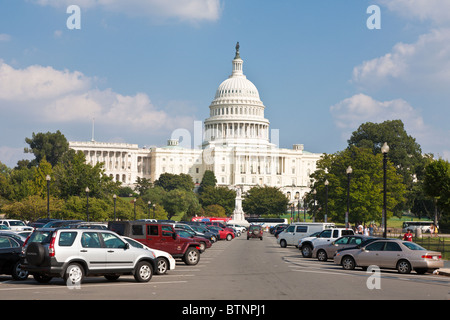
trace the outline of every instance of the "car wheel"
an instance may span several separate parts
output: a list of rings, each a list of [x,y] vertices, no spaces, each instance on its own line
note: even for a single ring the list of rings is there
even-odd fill
[[[312,255],[312,250],[311,246],[307,245],[303,246],[302,246],[301,250],[303,257],[308,258],[310,258]]]
[[[327,261],[328,257],[327,258],[327,254],[325,250],[319,250],[317,253],[317,258],[318,260],[324,262],[322,261]]]
[[[196,248],[190,247],[189,247],[186,252],[184,256],[184,260],[185,264],[190,265],[195,265],[199,262],[200,256],[199,252]]]
[[[280,246],[283,248],[286,248],[287,246],[287,244],[285,240],[281,240],[280,242]]]
[[[139,262],[136,268],[134,275],[135,280],[138,282],[149,282],[152,277],[153,273],[153,269],[151,264],[147,261],[143,261]]]
[[[411,266],[409,262],[405,260],[400,260],[397,264],[397,271],[401,274],[409,274],[411,271]]]
[[[72,285],[81,283],[84,277],[84,270],[82,266],[76,263],[72,263],[67,267],[63,277],[67,285],[68,284],[72,284]]]
[[[214,236],[212,236],[211,240],[214,244],[217,240],[218,239]]]
[[[356,265],[356,264],[353,258],[349,256],[345,256],[342,260],[341,262],[342,266],[345,270],[351,270],[355,269]]]
[[[165,274],[168,270],[168,263],[166,259],[162,258],[158,258],[156,262],[157,263],[156,274],[160,275]]]
[[[263,237],[260,237],[260,240],[263,240]]]
[[[204,242],[200,242],[200,251],[203,252],[206,250],[206,244]]]
[[[231,234],[228,234],[226,238],[227,241],[231,241],[233,238]]]
[[[18,281],[25,280],[28,278],[28,271],[22,269],[21,266],[20,261],[17,261],[12,270],[12,275],[13,279]]]
[[[53,277],[41,274],[33,274],[34,279],[38,282],[41,283],[46,283],[50,282],[50,281],[52,278]]]

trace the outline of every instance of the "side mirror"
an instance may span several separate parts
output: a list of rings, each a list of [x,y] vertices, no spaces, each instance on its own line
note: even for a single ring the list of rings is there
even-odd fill
[[[124,250],[128,250],[130,248],[130,244],[129,243],[125,243],[124,248]]]
[[[175,241],[177,239],[177,235],[174,231],[172,234],[172,237]]]

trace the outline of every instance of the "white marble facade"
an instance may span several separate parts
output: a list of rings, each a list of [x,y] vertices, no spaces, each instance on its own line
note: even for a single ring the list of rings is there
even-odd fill
[[[210,107],[210,117],[204,121],[202,137],[203,141],[201,148],[193,149],[180,146],[177,139],[170,139],[165,147],[139,148],[137,144],[90,142],[68,142],[71,149],[84,151],[87,163],[94,165],[103,161],[106,174],[126,185],[133,185],[138,177],[145,178],[155,181],[164,172],[178,174],[183,173],[191,175],[196,184],[200,183],[205,170],[213,170],[217,179],[217,184],[234,188],[239,185],[244,192],[253,186],[262,185],[279,187],[292,202],[296,202],[303,197],[304,193],[309,191],[310,175],[316,168],[316,163],[323,154],[306,152],[302,144],[295,144],[292,149],[278,148],[278,132],[270,132],[268,119],[264,118],[265,107],[260,99],[258,89],[246,77],[243,72],[243,61],[240,57],[238,44],[235,57],[232,62],[232,74],[220,84]]]

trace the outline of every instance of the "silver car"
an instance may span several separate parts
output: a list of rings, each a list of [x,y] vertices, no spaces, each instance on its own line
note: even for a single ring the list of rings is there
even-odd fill
[[[351,270],[358,266],[364,269],[372,265],[378,266],[380,268],[395,269],[402,274],[406,274],[414,270],[419,274],[430,272],[443,267],[442,256],[440,252],[430,251],[412,242],[394,239],[379,239],[359,248],[338,251],[334,257],[334,262],[340,265],[347,270]]]
[[[319,245],[313,248],[312,257],[316,257],[320,261],[325,261],[329,259],[333,259],[334,254],[339,250],[347,248],[354,248],[362,243],[367,240],[372,238],[372,237],[361,235],[347,235],[341,237],[330,243]]]

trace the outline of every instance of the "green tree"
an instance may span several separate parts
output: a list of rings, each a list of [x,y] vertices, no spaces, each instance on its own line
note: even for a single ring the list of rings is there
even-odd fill
[[[170,219],[174,216],[178,214],[185,214],[189,208],[190,202],[188,196],[188,191],[181,189],[174,189],[169,191],[168,191],[163,199],[163,206],[167,213],[167,218]]]
[[[37,166],[44,158],[54,167],[58,162],[62,155],[69,150],[69,144],[67,140],[63,134],[59,130],[55,133],[48,132],[46,133],[39,133],[35,134],[33,131],[32,138],[25,138],[25,141],[30,147],[23,150],[27,153],[32,153],[35,155],[35,159],[30,162],[30,166]]]
[[[209,170],[206,170],[203,175],[198,192],[199,194],[203,194],[202,193],[206,187],[215,187],[217,182],[217,180],[213,171]]]
[[[348,141],[349,146],[353,146],[370,149],[374,155],[380,154],[382,146],[386,141],[390,148],[388,155],[389,159],[394,165],[397,171],[402,177],[403,182],[406,188],[406,202],[399,202],[399,210],[409,210],[414,204],[414,199],[421,196],[416,192],[421,189],[414,189],[414,181],[420,178],[420,172],[423,167],[426,160],[423,156],[420,146],[412,136],[408,135],[401,120],[389,120],[382,123],[373,123],[369,122],[361,124],[359,128],[354,132]]]
[[[284,213],[286,209],[289,202],[287,198],[278,188],[265,186],[263,187],[257,186],[250,189],[244,196],[243,205],[243,209],[246,213],[259,216],[264,215],[279,215]]]
[[[208,205],[208,206],[204,208],[204,216],[209,217],[225,217],[227,216],[225,210],[222,206],[215,204],[211,205]]]
[[[152,187],[152,183],[150,179],[138,177],[137,176],[136,183],[134,190],[140,195],[141,195],[145,194],[147,190],[148,190]]]
[[[217,204],[224,208],[227,215],[231,215],[234,211],[235,205],[236,192],[233,190],[226,187],[222,187],[206,186],[203,191],[199,196],[199,200],[205,211],[207,206],[213,205]]]
[[[344,222],[347,209],[347,199],[348,177],[346,171],[347,167],[352,166],[350,189],[350,199],[349,222],[354,223],[358,221],[365,222],[375,221],[381,222],[383,203],[383,154],[374,155],[370,149],[351,146],[343,151],[326,155],[316,164],[318,169],[311,176],[314,182],[313,189],[317,190],[316,200],[320,209],[315,216],[320,219],[324,217],[326,204],[326,193],[325,180],[329,181],[328,192],[328,218],[334,222]],[[390,217],[398,204],[404,200],[405,187],[402,182],[402,178],[397,172],[393,164],[388,160],[387,169],[387,216]],[[308,203],[312,201],[313,195],[309,194],[307,198]]]
[[[167,191],[171,191],[175,189],[181,189],[189,191],[193,190],[195,185],[193,181],[191,176],[187,174],[179,174],[163,173],[154,183],[155,186],[159,186]]]
[[[427,196],[433,199],[435,208],[434,221],[438,222],[443,214],[447,220],[450,215],[450,163],[442,159],[438,159],[428,164],[425,168],[425,174],[423,186],[424,191]]]

